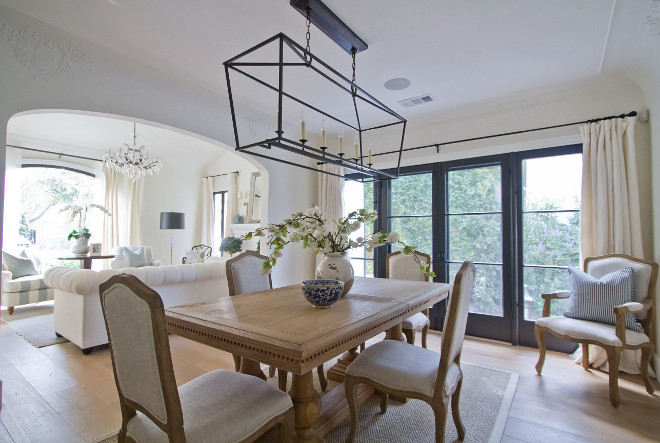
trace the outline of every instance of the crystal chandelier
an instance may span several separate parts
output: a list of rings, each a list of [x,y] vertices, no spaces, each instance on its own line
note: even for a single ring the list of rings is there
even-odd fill
[[[158,173],[162,166],[162,160],[151,158],[147,149],[143,146],[137,146],[136,141],[136,123],[134,123],[133,138],[132,145],[124,143],[118,151],[114,153],[107,152],[103,157],[104,163],[111,169],[113,169],[127,176],[131,181],[135,181],[146,175],[153,175]]]

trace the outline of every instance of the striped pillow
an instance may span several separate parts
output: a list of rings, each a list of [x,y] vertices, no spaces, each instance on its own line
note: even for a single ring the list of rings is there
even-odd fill
[[[568,267],[569,278],[571,291],[569,311],[563,314],[567,317],[615,325],[615,316],[613,307],[632,301],[634,269],[630,266],[608,274],[598,279],[575,268]],[[626,328],[639,332],[644,332],[640,324],[636,322],[634,314],[626,314]]]

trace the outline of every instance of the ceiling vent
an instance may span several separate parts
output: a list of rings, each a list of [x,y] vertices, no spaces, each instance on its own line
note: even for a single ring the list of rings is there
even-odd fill
[[[398,102],[401,106],[406,108],[415,106],[434,101],[434,98],[430,94],[426,94],[421,96],[406,99]]]

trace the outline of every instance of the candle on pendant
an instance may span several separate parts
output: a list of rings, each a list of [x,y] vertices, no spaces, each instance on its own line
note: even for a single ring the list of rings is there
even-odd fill
[[[355,153],[355,159],[357,163],[359,155],[358,149],[358,147],[359,141],[358,134],[356,133],[354,137]]]
[[[343,126],[341,126],[339,132],[339,153],[342,154],[343,154],[343,145],[344,131]]]
[[[368,149],[368,164],[372,165],[372,154],[373,142],[370,141]]]
[[[281,131],[280,119],[280,115],[279,106],[276,111],[277,113],[277,117],[276,124],[278,132]]]
[[[321,123],[322,141],[321,145],[322,147],[326,147],[326,127],[324,119],[322,119]]]
[[[300,114],[301,133],[301,139],[304,140],[305,138],[305,124],[304,113],[301,109]]]

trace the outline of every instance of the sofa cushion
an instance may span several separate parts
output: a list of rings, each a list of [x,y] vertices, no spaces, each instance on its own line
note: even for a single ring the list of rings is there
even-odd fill
[[[41,275],[32,275],[28,276],[22,277],[6,281],[3,281],[3,288],[4,292],[19,292],[43,289],[48,289],[48,285],[46,285]]]
[[[186,264],[198,263],[202,263],[205,261],[205,257],[206,251],[203,249],[188,249],[185,251],[186,255]]]
[[[27,257],[16,256],[7,252],[3,251],[3,260],[6,264],[9,272],[11,272],[13,278],[18,278],[26,276],[38,275],[39,273],[31,259]]]
[[[127,259],[129,263],[129,267],[142,267],[148,265],[145,252],[143,247],[140,247],[134,252],[128,249],[124,249],[124,254]]]

